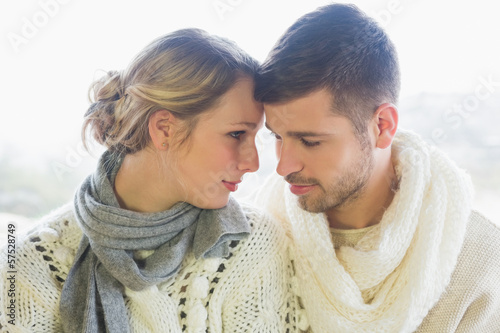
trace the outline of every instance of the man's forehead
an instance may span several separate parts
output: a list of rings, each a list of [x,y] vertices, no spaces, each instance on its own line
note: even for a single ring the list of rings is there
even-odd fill
[[[298,137],[306,137],[329,136],[351,127],[351,123],[349,119],[344,116],[338,115],[332,113],[329,117],[319,118],[313,119],[310,117],[301,118],[297,117],[280,118],[275,116],[267,117],[264,124],[266,128],[272,132],[282,135]]]
[[[297,97],[287,98],[279,101],[271,102],[263,102],[263,106],[277,107],[300,103],[302,101],[307,101],[312,99],[316,99],[320,98],[331,103],[334,99],[334,95],[329,89],[325,88],[317,89],[310,92],[303,94],[295,96]]]
[[[334,112],[329,106],[305,105],[302,107],[298,107],[276,106],[274,105],[267,108],[265,106],[265,119],[268,127],[279,126],[291,126],[296,127],[316,125],[321,125],[322,123],[334,121],[337,118],[345,118],[347,117]]]
[[[314,114],[328,116],[332,114],[334,104],[333,101],[333,96],[329,90],[321,89],[300,97],[280,102],[262,103],[267,117],[273,116],[284,117],[291,113],[296,113],[297,116]]]

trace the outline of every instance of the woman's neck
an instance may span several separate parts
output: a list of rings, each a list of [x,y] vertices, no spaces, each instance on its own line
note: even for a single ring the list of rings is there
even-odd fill
[[[138,212],[151,213],[164,211],[169,209],[180,201],[174,186],[166,186],[174,183],[169,177],[171,174],[162,163],[161,157],[148,149],[144,149],[141,151],[133,154],[129,154],[125,156],[122,164],[116,176],[114,184],[114,191],[121,208]]]

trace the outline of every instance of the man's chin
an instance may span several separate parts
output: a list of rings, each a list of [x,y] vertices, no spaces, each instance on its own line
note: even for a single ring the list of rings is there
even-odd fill
[[[302,196],[298,198],[298,204],[301,209],[306,211],[310,213],[321,213],[325,211],[319,207],[318,206],[316,202],[310,198],[306,196]]]

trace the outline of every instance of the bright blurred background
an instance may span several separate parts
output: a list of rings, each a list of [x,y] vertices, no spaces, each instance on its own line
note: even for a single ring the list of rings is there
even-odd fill
[[[104,70],[123,69],[138,51],[156,37],[179,28],[198,27],[233,40],[262,62],[278,37],[300,16],[330,1],[244,0],[137,1],[57,0],[22,0],[0,2],[1,58],[0,183],[0,243],[4,242],[8,222],[15,222],[19,229],[25,229],[49,211],[71,200],[76,187],[95,167],[99,149],[91,156],[83,151],[80,138],[80,128],[84,113],[88,107],[87,92],[90,83]],[[470,2],[418,0],[366,0],[353,2],[379,21],[386,29],[398,49],[402,73],[402,91],[400,103],[400,126],[418,132],[429,142],[443,149],[461,166],[470,172],[476,189],[475,207],[500,224],[500,45],[499,41],[500,25],[495,3],[487,0]],[[261,168],[257,174],[249,175],[237,195],[244,196],[275,168],[273,140],[262,133],[258,141],[261,152]]]

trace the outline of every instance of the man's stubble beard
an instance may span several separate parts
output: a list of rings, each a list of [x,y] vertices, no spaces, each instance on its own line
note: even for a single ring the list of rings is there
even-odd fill
[[[309,184],[313,183],[319,185],[315,192],[322,191],[318,195],[308,194],[298,197],[298,203],[301,208],[312,213],[321,213],[330,210],[347,206],[352,203],[363,194],[374,167],[374,158],[366,137],[360,140],[361,149],[360,152],[361,156],[356,159],[354,163],[346,168],[338,178],[329,184],[324,185],[315,179],[301,179],[300,176],[292,174],[286,177],[286,180],[296,184]]]

